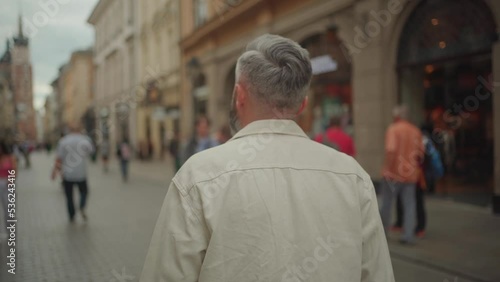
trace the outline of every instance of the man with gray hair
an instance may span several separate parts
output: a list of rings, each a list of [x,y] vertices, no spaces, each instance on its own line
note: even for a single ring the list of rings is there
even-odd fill
[[[311,140],[293,120],[303,111],[307,104],[306,94],[312,77],[312,71],[308,52],[293,41],[276,35],[264,35],[249,44],[237,64],[230,122],[238,132],[226,144],[197,153],[189,159],[174,177],[167,193],[152,239],[141,278],[142,282],[185,281],[222,282],[227,281],[333,281],[394,281],[390,258],[373,186],[369,176],[353,158]]]

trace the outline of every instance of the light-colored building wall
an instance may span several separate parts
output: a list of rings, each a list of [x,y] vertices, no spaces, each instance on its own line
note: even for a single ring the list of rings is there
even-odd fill
[[[36,133],[37,133],[35,141],[38,142],[44,142],[45,127],[44,124],[44,112],[41,110],[37,110],[35,113],[35,119]]]
[[[93,76],[94,78],[93,69],[93,57],[92,51],[82,52],[76,53],[72,56],[71,61],[72,61],[71,65],[74,65],[75,79],[75,87],[74,91],[75,103],[75,107],[73,117],[74,121],[81,120],[84,114],[91,105],[92,103],[94,93],[93,92]]]
[[[53,127],[52,125],[53,130],[51,133],[51,141],[55,144],[59,139],[64,131],[63,117],[64,111],[64,104],[62,88],[63,82],[62,75],[64,67],[61,67],[59,70],[58,77],[51,82],[52,92],[49,98],[50,98],[53,118]]]
[[[58,107],[56,94],[53,92],[46,97],[44,107],[44,138],[43,136],[44,141],[49,143],[53,145],[57,143],[60,135],[61,126],[58,114]]]
[[[92,51],[88,50],[83,51],[77,51],[72,54],[69,62],[63,68],[61,74],[61,80],[64,81],[62,88],[62,93],[64,109],[63,114],[63,121],[65,125],[76,123],[80,123],[84,114],[91,105],[93,98],[93,86],[92,88],[93,74]]]
[[[95,89],[94,103],[96,107],[97,122],[98,126],[97,142],[109,142],[113,151],[115,145],[125,138],[129,140],[133,146],[137,146],[136,121],[136,109],[138,101],[139,88],[137,83],[138,71],[137,35],[138,31],[138,9],[139,1],[129,0],[100,0],[87,21],[95,27],[95,47],[93,60],[95,71],[94,89]]]
[[[137,128],[139,142],[142,148],[147,148],[148,142],[153,146],[153,158],[159,158],[166,154],[166,145],[172,136],[178,121],[179,106],[181,94],[180,89],[180,49],[178,44],[180,39],[180,23],[179,10],[180,0],[146,0],[140,2],[139,8],[140,18],[140,73],[139,78],[144,91],[144,99],[139,108]],[[149,155],[147,151],[142,154]]]
[[[73,113],[73,95],[70,94],[73,93],[73,84],[71,75],[72,73],[68,71],[69,67],[66,63],[61,69],[60,73],[59,86],[60,94],[62,98],[62,122],[66,128],[72,121]]]

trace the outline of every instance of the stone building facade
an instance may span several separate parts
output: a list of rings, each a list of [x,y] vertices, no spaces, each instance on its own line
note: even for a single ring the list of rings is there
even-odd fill
[[[134,147],[137,143],[136,136],[136,113],[137,101],[136,97],[138,70],[138,49],[137,45],[138,23],[138,1],[130,0],[99,0],[87,21],[95,28],[94,65],[95,80],[94,85],[95,94],[94,99],[95,111],[97,122],[97,142],[108,142],[113,152],[116,144],[128,139]]]
[[[62,120],[63,124],[67,125],[75,123],[81,123],[85,113],[92,105],[94,96],[93,87],[94,72],[93,61],[93,54],[91,50],[82,50],[73,52],[69,61],[62,69],[61,75],[58,81],[62,84],[60,95],[63,107]]]
[[[174,0],[145,0],[139,2],[140,33],[138,37],[139,42],[139,82],[143,98],[137,108],[137,138],[141,157],[159,159],[165,157],[167,146],[174,133],[179,130],[180,102],[180,76],[179,71],[180,63],[179,48],[180,30],[179,5],[180,1]]]
[[[385,130],[392,120],[392,108],[401,102],[410,106],[411,120],[419,125],[424,122],[433,123],[432,137],[449,159],[445,186],[455,187],[465,183],[474,190],[494,193],[493,208],[500,214],[500,108],[500,100],[493,96],[500,91],[500,46],[499,36],[500,18],[500,2],[491,0],[358,0],[258,0],[224,1],[187,0],[181,2],[181,77],[182,81],[181,122],[183,140],[192,134],[194,117],[199,114],[206,114],[214,121],[214,129],[228,122],[227,114],[234,81],[234,68],[238,57],[248,42],[264,33],[278,34],[291,38],[306,47],[319,66],[333,62],[332,73],[318,73],[314,76],[310,93],[311,104],[299,121],[306,132],[312,135],[323,128],[330,115],[341,115],[355,139],[357,150],[357,159],[375,180],[379,179],[384,157],[384,142]]]

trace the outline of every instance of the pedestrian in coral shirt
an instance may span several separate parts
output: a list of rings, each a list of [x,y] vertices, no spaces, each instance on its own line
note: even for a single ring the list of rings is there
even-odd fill
[[[386,231],[387,232],[390,226],[391,214],[394,199],[401,194],[404,214],[403,225],[403,234],[399,242],[404,244],[408,243],[411,244],[415,243],[415,235],[414,230],[416,223],[416,185],[419,180],[421,163],[423,160],[424,152],[423,137],[421,131],[407,120],[407,108],[404,106],[398,106],[393,110],[394,122],[387,128],[385,143],[385,161],[382,174],[384,179],[384,183],[382,191],[381,217]]]

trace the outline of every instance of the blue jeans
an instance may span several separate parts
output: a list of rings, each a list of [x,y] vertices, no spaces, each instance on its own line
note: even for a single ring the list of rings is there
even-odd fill
[[[63,180],[64,189],[66,197],[67,202],[67,206],[70,219],[72,221],[75,215],[75,210],[73,196],[73,189],[74,185],[78,186],[78,187],[80,194],[80,210],[82,211],[85,209],[88,192],[87,180],[79,181],[71,181]]]
[[[385,179],[384,179],[381,193],[382,197],[382,204],[380,210],[381,217],[386,233],[387,233],[391,225],[391,215],[393,208],[393,203],[397,196],[401,195],[403,210],[403,229],[402,240],[409,242],[414,242],[415,240],[416,210],[416,183],[407,183],[395,182]]]
[[[121,171],[123,180],[126,181],[128,178],[128,160],[127,160],[121,159],[123,160],[120,160]]]

